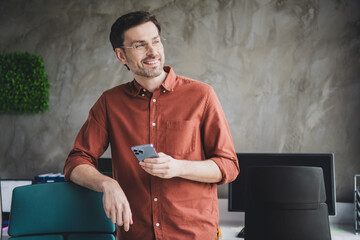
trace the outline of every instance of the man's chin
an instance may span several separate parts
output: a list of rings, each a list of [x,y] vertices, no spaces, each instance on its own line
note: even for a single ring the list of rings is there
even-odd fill
[[[157,77],[161,75],[163,71],[163,68],[161,67],[154,67],[156,68],[144,71],[144,75],[142,76],[152,78]]]
[[[156,66],[152,67],[144,66],[142,68],[132,69],[130,68],[131,71],[137,75],[142,77],[149,78],[154,78],[160,76],[164,70],[162,65],[160,66]],[[133,71],[134,70],[136,71]]]

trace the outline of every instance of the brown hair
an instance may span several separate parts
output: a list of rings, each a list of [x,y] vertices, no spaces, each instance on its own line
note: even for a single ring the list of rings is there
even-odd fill
[[[159,32],[160,35],[161,31],[161,26],[159,22],[157,20],[154,15],[153,15],[148,12],[142,11],[138,11],[134,12],[131,12],[120,17],[115,21],[111,28],[110,37],[110,41],[115,52],[115,48],[120,48],[123,46],[124,38],[124,32],[129,29],[133,27],[150,21],[154,23],[157,28]]]

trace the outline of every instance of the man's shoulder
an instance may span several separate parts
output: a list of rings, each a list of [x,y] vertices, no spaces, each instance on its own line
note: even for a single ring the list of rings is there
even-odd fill
[[[129,92],[130,88],[130,83],[132,82],[128,82],[121,84],[111,88],[105,91],[104,91],[102,95],[105,97],[111,97],[118,96],[125,93]]]
[[[177,87],[187,87],[193,89],[191,90],[195,90],[206,93],[212,90],[212,87],[206,83],[190,78],[178,75],[176,77],[176,83]]]

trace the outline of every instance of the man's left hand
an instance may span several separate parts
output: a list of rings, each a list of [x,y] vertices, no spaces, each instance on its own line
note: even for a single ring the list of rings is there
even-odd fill
[[[157,158],[150,158],[144,159],[144,161],[139,163],[141,164],[140,165],[145,171],[154,176],[167,179],[179,176],[180,175],[181,167],[180,168],[181,161],[173,158],[172,157],[161,152],[161,153],[157,154],[160,156]]]

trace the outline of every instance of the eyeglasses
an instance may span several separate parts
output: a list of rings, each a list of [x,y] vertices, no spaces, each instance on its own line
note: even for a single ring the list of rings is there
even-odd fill
[[[145,42],[146,41],[140,41],[133,44],[135,45],[132,46],[121,46],[121,48],[132,49],[133,49],[137,52],[142,54],[147,52],[149,49],[150,44]],[[152,41],[151,45],[153,49],[159,50],[163,49],[163,45],[162,41],[164,41],[167,39],[158,37]]]

